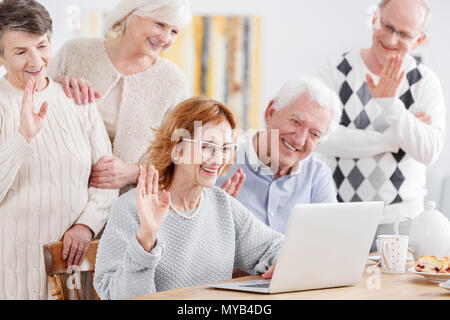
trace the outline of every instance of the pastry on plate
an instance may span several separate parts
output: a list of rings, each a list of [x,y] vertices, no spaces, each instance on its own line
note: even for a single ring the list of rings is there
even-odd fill
[[[417,260],[415,268],[416,272],[433,273],[440,273],[440,271],[442,267],[441,261],[434,256],[422,256]]]
[[[440,273],[450,273],[450,257],[446,256],[441,259],[440,260],[441,266]]]

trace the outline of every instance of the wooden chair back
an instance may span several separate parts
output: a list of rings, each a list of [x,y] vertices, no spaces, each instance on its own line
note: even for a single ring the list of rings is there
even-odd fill
[[[68,290],[74,290],[75,300],[86,300],[85,294],[86,290],[92,290],[96,300],[100,300],[93,286],[90,288],[84,288],[81,284],[80,278],[82,273],[90,273],[92,281],[94,280],[96,256],[99,240],[93,240],[90,245],[85,258],[81,265],[78,267],[67,268],[66,261],[62,259],[63,241],[45,244],[43,247],[46,273],[50,284],[50,295],[56,299],[54,300],[70,300]],[[69,275],[69,280],[64,280],[64,276]],[[78,275],[76,271],[80,272]]]

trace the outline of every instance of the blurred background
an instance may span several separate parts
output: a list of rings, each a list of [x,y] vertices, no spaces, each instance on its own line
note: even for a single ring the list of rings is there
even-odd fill
[[[211,0],[190,0],[195,17],[193,25],[179,36],[178,42],[167,57],[179,64],[187,74],[191,87],[192,94],[205,93],[230,104],[239,115],[241,128],[256,128],[263,126],[262,118],[266,107],[272,97],[286,80],[303,75],[313,75],[330,57],[340,55],[352,49],[367,47],[371,44],[371,31],[368,27],[371,8],[379,3],[375,0]],[[116,0],[38,0],[48,9],[54,21],[53,48],[55,53],[65,41],[75,36],[98,36],[103,34],[102,24],[104,13],[111,9],[120,1]],[[450,28],[450,1],[444,0],[428,0],[432,13],[432,19],[427,41],[423,47],[414,52],[428,66],[435,71],[441,81],[447,105],[450,100],[450,38],[447,33]],[[447,130],[445,146],[440,159],[428,169],[428,199],[436,201],[440,210],[450,218],[450,130]],[[203,45],[203,55],[207,47],[209,58],[201,58],[198,44]],[[447,123],[450,123],[450,112],[447,112]]]

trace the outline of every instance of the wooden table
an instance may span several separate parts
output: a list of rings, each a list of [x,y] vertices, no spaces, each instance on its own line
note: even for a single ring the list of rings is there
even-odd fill
[[[358,285],[350,287],[335,288],[276,294],[263,294],[224,290],[207,288],[203,285],[156,293],[134,298],[132,300],[450,300],[450,291],[444,289],[435,284],[430,282],[423,277],[406,273],[402,274],[383,274],[373,261],[369,260],[366,266],[362,280]],[[231,280],[229,281],[237,281],[261,279],[261,276],[249,276]],[[413,265],[413,262],[409,262],[407,269]]]

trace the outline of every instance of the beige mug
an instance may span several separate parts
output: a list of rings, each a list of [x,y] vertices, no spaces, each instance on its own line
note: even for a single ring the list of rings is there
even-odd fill
[[[404,273],[406,269],[407,256],[408,252],[408,241],[409,237],[401,235],[379,235],[377,241],[377,246],[378,252],[380,256],[381,265],[381,269],[383,273]]]

